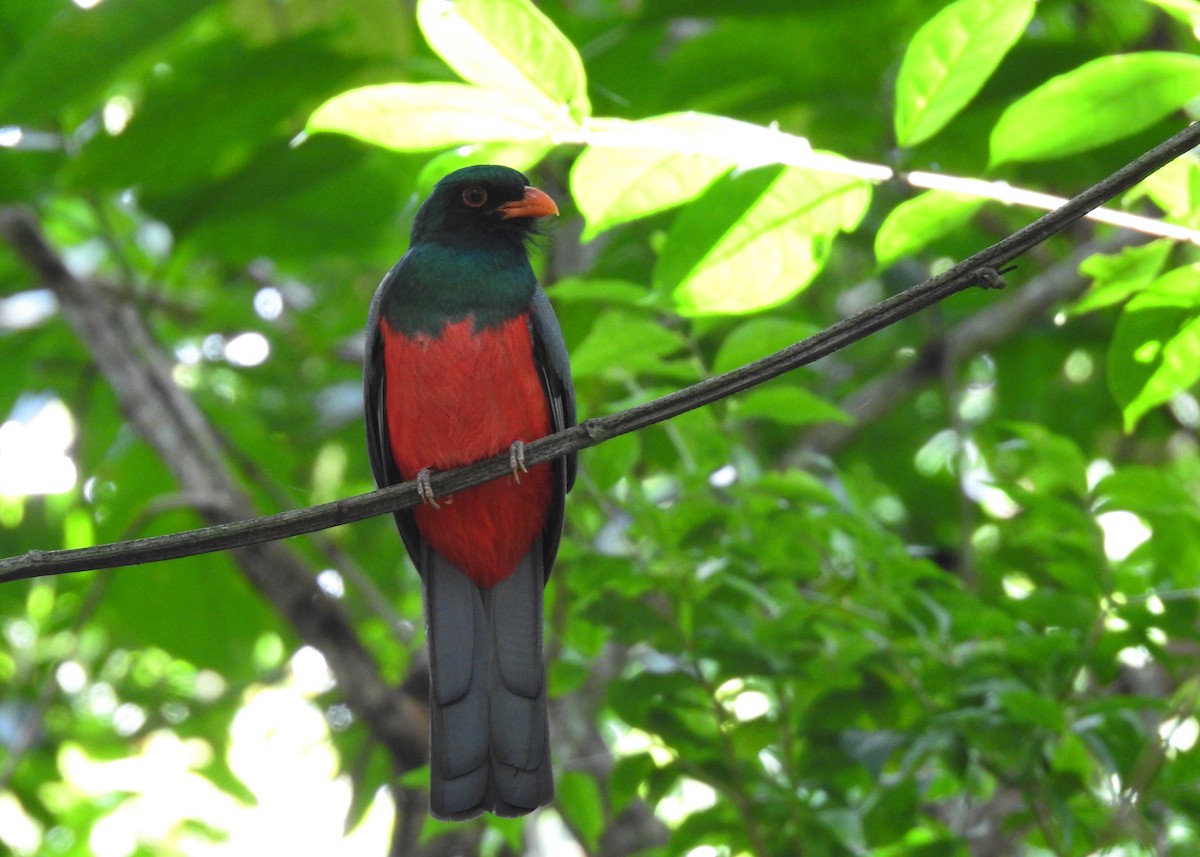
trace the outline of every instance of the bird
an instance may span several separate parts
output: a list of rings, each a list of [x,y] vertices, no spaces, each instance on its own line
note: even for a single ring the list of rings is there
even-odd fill
[[[519,171],[500,165],[473,165],[452,172],[436,183],[414,218],[409,249],[383,279],[369,307],[364,375],[364,402],[369,462],[379,487],[416,479],[423,504],[394,513],[396,527],[421,578],[430,668],[430,814],[444,820],[466,820],[486,812],[509,817],[524,815],[553,800],[543,642],[543,590],[557,555],[563,528],[565,496],[575,481],[577,463],[573,454],[526,469],[523,444],[575,424],[577,405],[561,326],[531,266],[528,247],[541,219],[558,214],[557,204]],[[513,474],[445,497],[434,496],[429,474],[507,452]]]

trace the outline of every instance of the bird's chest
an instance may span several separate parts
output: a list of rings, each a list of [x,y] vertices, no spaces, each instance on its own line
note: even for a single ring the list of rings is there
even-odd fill
[[[476,331],[472,317],[446,324],[438,335],[417,334],[410,337],[393,330],[385,319],[381,319],[386,379],[385,395],[391,447],[404,478],[413,478],[420,468],[446,469],[505,451],[514,440],[530,441],[550,433],[550,414],[535,361],[527,316],[523,314],[507,321]]]

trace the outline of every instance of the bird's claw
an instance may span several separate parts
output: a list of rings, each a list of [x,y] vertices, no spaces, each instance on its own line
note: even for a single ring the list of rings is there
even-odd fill
[[[510,467],[515,482],[520,485],[520,472],[528,472],[525,462],[524,444],[521,440],[516,440],[510,445],[509,458]]]
[[[416,475],[415,479],[417,486],[417,492],[420,499],[426,504],[435,509],[441,508],[440,504],[438,503],[430,481],[432,472],[430,468],[423,468]]]

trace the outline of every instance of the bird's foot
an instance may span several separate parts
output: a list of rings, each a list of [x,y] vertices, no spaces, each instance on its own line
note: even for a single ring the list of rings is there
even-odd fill
[[[529,471],[525,465],[524,442],[517,440],[511,444],[509,452],[509,461],[514,480],[519,486],[520,482],[520,473]]]
[[[417,484],[417,491],[418,495],[423,502],[435,509],[441,508],[440,504],[438,503],[430,481],[432,472],[430,468],[422,468],[416,475],[415,480]]]

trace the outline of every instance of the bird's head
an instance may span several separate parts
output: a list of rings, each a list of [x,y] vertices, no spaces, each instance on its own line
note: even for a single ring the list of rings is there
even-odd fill
[[[518,171],[500,165],[477,165],[460,169],[441,179],[418,211],[413,228],[413,243],[430,239],[449,241],[460,239],[472,240],[485,235],[508,235],[519,242],[535,232],[537,218],[558,214],[558,207],[547,194],[529,185],[528,178]]]

